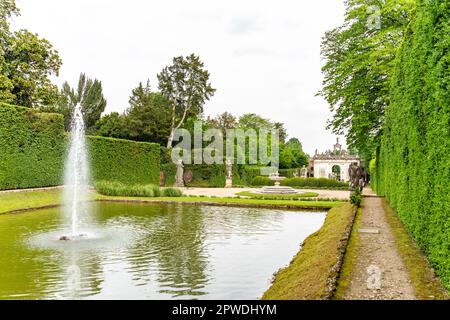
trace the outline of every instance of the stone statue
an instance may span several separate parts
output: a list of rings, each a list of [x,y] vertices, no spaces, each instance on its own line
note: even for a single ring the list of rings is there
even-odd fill
[[[232,186],[232,161],[229,159],[227,159],[225,164],[226,166],[226,188],[231,188]]]
[[[301,178],[307,178],[307,174],[308,170],[307,169],[304,165],[301,169]]]
[[[227,179],[232,179],[232,162],[229,158],[227,161],[226,159],[226,165]]]
[[[183,160],[181,159],[177,161],[176,167],[175,186],[180,187],[184,187],[184,171]]]
[[[362,167],[357,164],[359,163],[355,162],[349,166],[350,191],[351,190],[356,190],[358,187],[362,192],[362,189],[364,185],[361,179],[362,173]]]

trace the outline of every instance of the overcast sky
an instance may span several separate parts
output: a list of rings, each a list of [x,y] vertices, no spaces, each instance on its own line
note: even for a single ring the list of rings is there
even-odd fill
[[[108,105],[106,112],[117,111],[121,112],[127,108],[131,90],[140,82],[149,78],[153,88],[157,89],[156,74],[176,56],[194,53],[200,56],[211,75],[211,81],[217,92],[205,107],[205,115],[214,115],[228,111],[238,116],[244,113],[256,113],[276,121],[285,123],[290,137],[298,137],[308,153],[313,154],[316,148],[323,151],[335,143],[335,136],[325,129],[330,114],[327,103],[321,98],[315,96],[322,83],[320,51],[321,38],[326,31],[342,23],[344,11],[343,0],[283,0],[277,1],[255,0],[229,0],[223,1],[199,0],[130,0],[126,1],[94,0],[16,0],[22,15],[14,20],[14,28],[26,28],[49,40],[59,52],[63,62],[59,78],[54,81],[59,84],[67,80],[72,84],[76,84],[80,71],[101,80]]]

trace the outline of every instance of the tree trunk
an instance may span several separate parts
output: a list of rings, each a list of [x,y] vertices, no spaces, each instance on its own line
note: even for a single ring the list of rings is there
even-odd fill
[[[172,127],[171,132],[168,138],[167,148],[169,149],[172,148],[173,139],[174,137],[174,133],[175,129],[173,128]]]

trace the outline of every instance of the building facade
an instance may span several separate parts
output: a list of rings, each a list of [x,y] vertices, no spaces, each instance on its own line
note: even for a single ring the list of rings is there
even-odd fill
[[[347,182],[350,180],[349,173],[349,168],[352,163],[362,164],[361,159],[357,156],[348,154],[348,151],[342,149],[342,145],[339,143],[339,139],[337,139],[337,143],[333,146],[333,150],[328,150],[324,153],[318,154],[317,149],[314,157],[310,161],[309,172],[310,170],[310,176],[317,178],[322,178],[335,179],[339,181]]]

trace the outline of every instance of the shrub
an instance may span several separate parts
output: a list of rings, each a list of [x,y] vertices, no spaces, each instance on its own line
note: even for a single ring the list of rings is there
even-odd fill
[[[183,192],[179,189],[175,188],[166,188],[162,190],[162,195],[165,197],[181,197],[183,196]]]
[[[289,186],[295,188],[303,188],[324,189],[328,189],[347,190],[349,186],[347,182],[340,182],[332,179],[318,178],[292,178],[281,181],[281,186]],[[268,177],[260,177],[253,178],[252,185],[255,186],[273,186],[274,182]]]
[[[255,186],[272,186],[274,185],[274,181],[270,180],[268,177],[258,176],[259,177],[255,177],[252,181],[252,185]]]
[[[281,177],[282,176],[288,178],[295,178],[296,176],[299,177],[301,173],[300,170],[301,169],[279,169],[279,173]]]
[[[116,196],[139,197],[158,197],[160,194],[160,190],[158,186],[152,185],[127,185],[117,181],[98,181],[95,185],[97,192],[104,195],[111,196]]]
[[[350,203],[356,205],[354,206],[360,207],[362,199],[360,189],[357,189],[351,193],[350,198]]]
[[[204,164],[200,165],[185,165],[185,171],[190,170],[193,172],[193,181],[185,184],[189,187],[208,187],[223,188],[225,185],[226,176],[225,171],[225,165],[209,165]]]
[[[281,181],[281,185],[285,186],[289,186],[299,188],[313,188],[334,189],[348,189],[349,186],[347,182],[341,182],[333,179],[319,178],[292,178],[290,179],[286,179]]]

